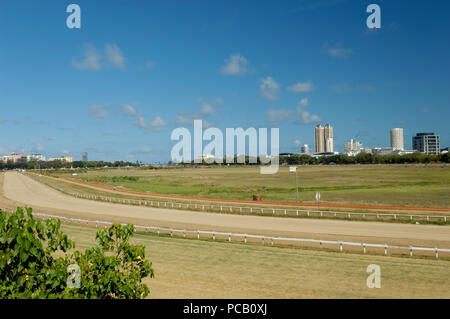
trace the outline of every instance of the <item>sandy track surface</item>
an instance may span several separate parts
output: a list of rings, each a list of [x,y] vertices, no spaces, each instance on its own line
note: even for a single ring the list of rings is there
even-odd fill
[[[137,224],[173,227],[180,227],[188,229],[203,229],[219,231],[242,232],[253,234],[263,234],[275,236],[287,236],[309,238],[344,240],[355,240],[380,243],[429,246],[446,248],[450,248],[450,228],[445,226],[380,223],[374,222],[359,222],[332,220],[300,219],[209,213],[122,205],[74,198],[63,194],[17,172],[7,172],[3,174],[3,182],[0,204],[9,205],[25,205],[33,207],[34,211],[93,219],[129,222]]]

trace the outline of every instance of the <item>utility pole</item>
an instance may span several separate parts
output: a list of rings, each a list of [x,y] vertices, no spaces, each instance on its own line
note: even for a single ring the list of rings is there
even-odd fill
[[[291,172],[295,172],[296,176],[296,202],[299,202],[298,184],[298,172],[297,167],[293,166],[289,168],[290,173]]]

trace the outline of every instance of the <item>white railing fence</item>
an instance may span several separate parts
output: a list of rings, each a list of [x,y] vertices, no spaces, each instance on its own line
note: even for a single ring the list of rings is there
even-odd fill
[[[179,229],[164,227],[134,225],[136,231],[140,230],[146,232],[151,231],[160,235],[160,233],[166,233],[172,235],[177,232],[186,238],[190,233],[199,240],[202,235],[206,235],[210,239],[216,240],[218,236],[225,238],[231,243],[232,238],[240,238],[240,241],[247,243],[247,239],[259,239],[264,246],[267,241],[272,247],[275,243],[280,245],[292,243],[301,243],[318,244],[321,249],[325,245],[332,245],[342,253],[344,246],[356,247],[360,247],[363,253],[367,254],[367,248],[378,248],[384,250],[384,255],[388,255],[388,251],[393,249],[397,250],[408,251],[411,258],[415,252],[434,252],[435,258],[439,259],[439,253],[450,253],[450,249],[444,248],[414,247],[416,246],[404,246],[381,244],[362,243],[343,241],[338,241],[298,238],[270,236],[238,233],[213,231]],[[102,225],[106,228],[114,223],[113,222],[76,218],[47,214],[33,212],[31,215],[45,219],[53,218],[72,223],[91,225],[95,224],[96,228]],[[0,208],[0,211],[7,211],[11,212],[11,210]],[[125,226],[127,224],[123,223],[121,225]]]

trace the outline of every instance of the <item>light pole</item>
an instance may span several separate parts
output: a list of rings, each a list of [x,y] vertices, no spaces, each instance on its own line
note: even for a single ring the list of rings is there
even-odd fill
[[[290,167],[289,171],[291,172],[295,172],[296,176],[296,202],[300,201],[299,200],[298,185],[298,174],[297,167],[293,166],[291,167]]]

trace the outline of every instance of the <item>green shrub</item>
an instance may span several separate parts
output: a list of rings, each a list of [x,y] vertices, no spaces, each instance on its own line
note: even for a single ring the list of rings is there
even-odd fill
[[[96,235],[97,245],[88,249],[84,253],[77,251],[70,253],[66,252],[76,246],[60,229],[60,221],[55,219],[49,219],[44,222],[33,218],[31,208],[25,209],[19,207],[15,213],[0,212],[0,298],[100,298],[104,299],[115,298],[145,298],[149,292],[148,286],[142,283],[142,279],[148,276],[153,277],[154,273],[150,262],[145,259],[145,247],[130,245],[129,239],[134,233],[134,225],[123,226],[115,224],[108,229],[98,230]],[[79,272],[79,276],[73,273],[74,269]]]

